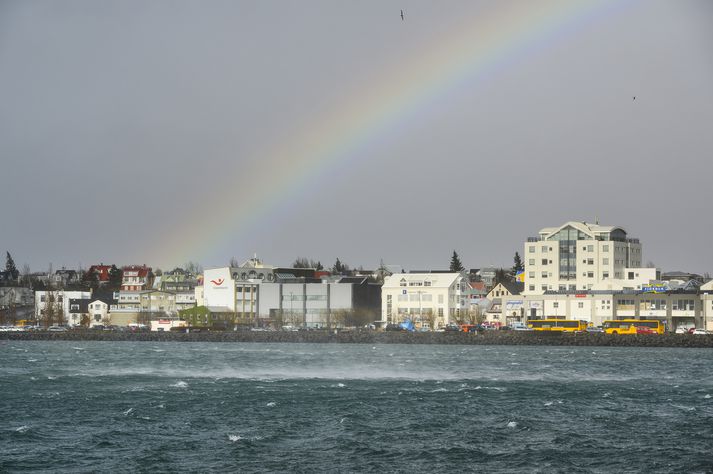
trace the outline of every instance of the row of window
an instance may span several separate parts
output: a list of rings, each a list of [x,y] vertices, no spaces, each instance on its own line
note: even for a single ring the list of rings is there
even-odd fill
[[[409,286],[412,287],[419,287],[423,286],[428,287],[432,286],[432,282],[427,280],[422,282],[420,281],[414,281],[408,282],[404,279],[403,279],[401,280],[400,281],[400,286],[403,287]]]

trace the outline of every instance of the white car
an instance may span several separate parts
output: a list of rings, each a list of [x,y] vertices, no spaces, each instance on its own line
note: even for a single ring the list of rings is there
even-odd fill
[[[527,325],[521,322],[516,322],[511,325],[511,329],[515,331],[533,331],[533,329],[528,327]]]
[[[67,330],[67,328],[62,326],[50,326],[48,329],[49,332],[66,332]]]
[[[689,329],[686,327],[677,327],[675,331],[676,334],[687,334],[689,333]]]
[[[697,335],[706,335],[711,334],[711,332],[703,329],[695,329],[692,333],[692,334]]]

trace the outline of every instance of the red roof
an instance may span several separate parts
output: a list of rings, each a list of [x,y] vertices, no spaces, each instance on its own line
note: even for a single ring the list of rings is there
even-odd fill
[[[145,277],[151,272],[151,268],[144,265],[130,265],[122,268],[123,273],[130,272],[138,272],[137,277]]]
[[[104,282],[109,281],[109,272],[112,266],[108,265],[93,265],[89,268],[88,272],[92,272],[98,275],[99,281]]]

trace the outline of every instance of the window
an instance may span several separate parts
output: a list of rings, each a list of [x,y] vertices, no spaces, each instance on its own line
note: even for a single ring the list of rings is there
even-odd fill
[[[588,265],[594,265],[594,259],[588,259],[587,262]]]
[[[398,297],[398,301],[402,302],[407,301],[408,301],[408,295],[406,294],[399,294]]]
[[[542,278],[547,278],[548,274],[548,272],[544,271],[546,272],[542,272],[541,275]]]
[[[603,258],[602,263],[604,265],[609,265],[609,259],[607,258]]]
[[[529,260],[528,264],[531,265],[535,265],[535,259],[529,259]]]
[[[547,265],[548,263],[548,259],[542,259],[541,264],[543,265]]]
[[[430,281],[425,281],[424,284],[424,286],[430,287],[432,284],[432,282]]]
[[[587,245],[587,252],[594,252],[594,245]]]
[[[542,245],[541,250],[543,253],[547,253],[548,249],[548,247],[547,246],[543,246]]]
[[[634,278],[634,272],[628,272],[628,278],[629,280],[633,280]]]
[[[609,272],[603,272],[602,275],[602,279],[608,279],[609,277]]]
[[[535,246],[529,246],[528,250],[530,254],[535,252]]]
[[[442,294],[438,295],[438,302],[439,304],[443,304],[443,301],[444,299]]]
[[[602,247],[602,251],[605,252],[609,252],[609,245],[607,244],[608,245],[603,245]]]
[[[584,307],[584,303],[582,302],[578,302],[578,307],[579,309],[583,309]]]
[[[594,272],[588,272],[587,275],[588,278],[593,278],[594,276]]]
[[[529,285],[529,291],[534,291],[535,289],[535,285]]]
[[[443,308],[438,308],[438,316],[442,318],[444,313]]]
[[[547,285],[542,285],[541,288],[543,291],[547,291],[548,288]]]
[[[407,283],[405,279],[401,279],[400,282],[400,286],[404,287],[407,286]]]
[[[534,280],[535,276],[535,272],[529,272],[528,275],[529,278],[533,278]]]
[[[557,302],[553,302],[553,308],[559,308],[559,303]]]

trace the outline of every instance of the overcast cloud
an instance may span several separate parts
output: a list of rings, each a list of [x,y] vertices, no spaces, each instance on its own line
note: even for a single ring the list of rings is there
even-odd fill
[[[353,266],[376,267],[380,259],[412,269],[445,268],[455,248],[466,266],[509,265],[527,237],[571,219],[623,226],[642,241],[644,258],[665,270],[711,271],[713,144],[713,1],[697,0],[618,2],[618,6],[559,32],[526,54],[515,55],[495,72],[437,96],[428,105],[392,124],[349,161],[333,163],[279,199],[243,231],[210,248],[189,248],[172,262],[152,254],[162,241],[178,242],[200,206],[209,196],[224,196],[226,179],[235,186],[258,181],[272,194],[270,174],[250,162],[269,144],[284,140],[319,114],[357,95],[402,60],[415,57],[470,16],[493,9],[497,2],[365,1],[266,2],[262,1],[0,1],[0,251],[9,250],[19,266],[26,262],[35,270],[98,263],[144,263],[165,268],[198,259],[206,266],[225,264],[232,255],[244,259],[256,252],[268,263],[287,266],[299,255],[331,265],[336,257]],[[400,8],[407,9],[406,22],[399,18]],[[235,167],[246,172],[225,177]]]

